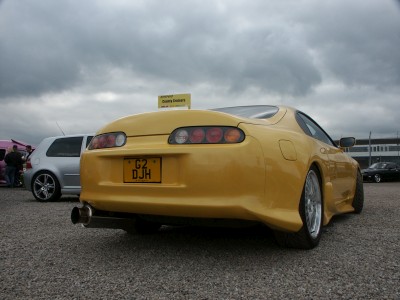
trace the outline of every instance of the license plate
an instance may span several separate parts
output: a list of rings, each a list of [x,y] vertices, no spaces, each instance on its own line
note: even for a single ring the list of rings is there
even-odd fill
[[[156,158],[124,158],[124,182],[129,183],[161,183],[161,158],[154,157]]]

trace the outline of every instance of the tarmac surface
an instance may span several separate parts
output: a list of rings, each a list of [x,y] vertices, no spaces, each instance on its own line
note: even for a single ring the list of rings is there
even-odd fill
[[[122,230],[104,229],[89,229],[70,223],[70,211],[78,204],[78,198],[64,197],[58,202],[40,203],[35,200],[31,193],[21,188],[16,189],[0,188],[0,299],[327,299],[400,299],[400,182],[375,184],[364,183],[365,197],[364,211],[359,215],[350,214],[337,217],[323,229],[323,235],[319,246],[312,250],[300,250],[280,248],[275,243],[272,235],[267,230],[255,229],[218,229],[186,227],[163,227],[159,233],[152,235],[129,235]]]

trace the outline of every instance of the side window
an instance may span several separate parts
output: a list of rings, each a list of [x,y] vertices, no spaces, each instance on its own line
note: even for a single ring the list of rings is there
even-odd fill
[[[336,145],[332,142],[331,138],[327,135],[317,123],[307,116],[302,113],[298,112],[296,115],[296,119],[298,123],[305,133],[308,135],[325,143],[336,147]]]
[[[86,143],[86,147],[84,148],[87,148],[93,137],[94,136],[88,136],[87,139]]]
[[[60,138],[55,140],[51,145],[45,154],[49,157],[79,157],[81,153],[81,149],[83,138],[84,137],[70,137],[66,138]]]
[[[0,149],[0,161],[2,161],[4,159],[6,151],[5,149]]]

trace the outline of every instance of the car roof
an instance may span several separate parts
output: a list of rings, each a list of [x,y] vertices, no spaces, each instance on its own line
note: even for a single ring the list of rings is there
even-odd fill
[[[73,137],[90,136],[94,136],[94,133],[88,133],[84,134],[77,134],[63,135],[53,136],[45,138],[46,139],[51,139],[64,138]]]

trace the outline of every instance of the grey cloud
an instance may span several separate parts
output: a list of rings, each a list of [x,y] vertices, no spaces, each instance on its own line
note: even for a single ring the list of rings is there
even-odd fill
[[[373,86],[379,89],[388,88],[397,88],[400,84],[400,54],[398,50],[400,43],[400,10],[394,1],[386,0],[382,1],[351,1],[345,3],[338,1],[316,3],[318,14],[310,12],[303,15],[303,22],[309,25],[309,29],[306,35],[310,46],[318,52],[327,69],[339,80],[348,85],[364,85]]]
[[[81,84],[81,68],[97,69],[105,73],[109,67],[130,68],[135,72],[151,78],[168,78],[184,84],[199,82],[210,82],[229,85],[232,91],[244,91],[249,85],[259,86],[262,90],[293,95],[302,95],[308,93],[313,87],[321,82],[320,75],[307,51],[307,47],[298,39],[289,38],[291,32],[284,26],[266,26],[238,31],[236,22],[239,11],[220,11],[213,8],[213,2],[197,2],[193,5],[185,2],[177,1],[175,5],[167,6],[157,1],[149,1],[139,7],[103,7],[99,2],[85,1],[74,8],[75,2],[38,1],[33,4],[28,1],[6,3],[0,13],[4,14],[3,25],[13,30],[1,30],[0,93],[4,96],[39,95],[43,93],[59,91]],[[248,18],[263,16],[249,12]],[[21,11],[25,20],[20,25]]]
[[[298,1],[266,1],[162,0],[106,1],[0,0],[0,98],[2,117],[0,121],[0,138],[22,136],[32,143],[42,137],[61,133],[55,125],[56,120],[70,133],[95,130],[104,123],[120,116],[154,109],[156,96],[165,93],[192,92],[193,108],[220,107],[228,105],[262,104],[288,104],[303,110],[316,118],[333,136],[353,132],[359,134],[370,131],[390,134],[398,130],[397,114],[400,110],[398,98],[400,91],[400,1],[381,0],[327,1],[310,0]],[[95,98],[100,94],[113,96],[116,102],[102,102]],[[379,116],[375,114],[377,100],[382,110]],[[366,127],[366,115],[371,129]]]

